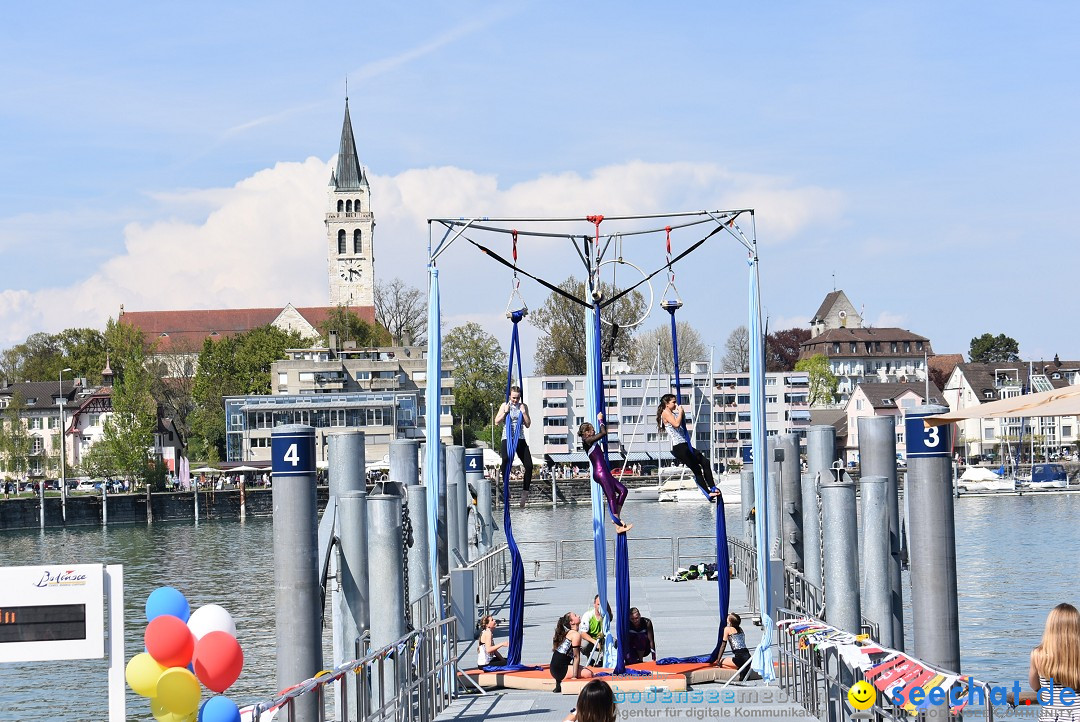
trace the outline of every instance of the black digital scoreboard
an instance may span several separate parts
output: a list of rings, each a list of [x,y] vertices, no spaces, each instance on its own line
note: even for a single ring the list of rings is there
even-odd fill
[[[44,604],[27,606],[8,606],[0,607],[0,644],[9,643],[82,640],[86,638],[87,628],[86,604]]]

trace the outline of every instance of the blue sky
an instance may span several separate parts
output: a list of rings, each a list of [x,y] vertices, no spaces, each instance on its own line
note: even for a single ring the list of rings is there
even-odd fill
[[[1069,3],[731,3],[657,4],[548,2],[490,3],[117,3],[96,7],[64,2],[8,10],[0,35],[0,251],[6,271],[0,284],[0,346],[14,344],[33,331],[104,323],[122,304],[131,310],[326,303],[325,186],[340,130],[346,77],[361,160],[373,176],[377,275],[423,285],[427,216],[554,215],[755,207],[761,251],[764,305],[773,329],[806,321],[835,282],[876,326],[898,325],[929,337],[938,353],[966,352],[970,338],[988,331],[1018,338],[1023,356],[1080,359],[1080,342],[1069,330],[1075,305],[1078,155],[1077,7]],[[703,251],[679,276],[685,315],[717,349],[746,315],[744,253],[725,240]],[[451,324],[476,319],[501,336],[509,280],[462,245],[444,259],[444,309]],[[576,270],[571,255],[547,247],[523,250],[523,261],[557,281]],[[644,266],[659,263],[663,249],[651,242],[633,249]],[[539,305],[545,293],[525,286],[530,305]]]

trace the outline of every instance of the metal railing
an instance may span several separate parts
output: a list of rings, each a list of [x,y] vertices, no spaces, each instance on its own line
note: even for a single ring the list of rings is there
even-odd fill
[[[483,610],[486,615],[491,609],[491,598],[495,590],[509,582],[509,548],[506,544],[502,544],[468,564],[466,568],[474,569],[474,580],[477,606],[478,610]]]
[[[449,618],[432,622],[406,635],[396,642],[368,654],[361,659],[350,662],[306,680],[270,700],[254,705],[252,719],[258,722],[266,714],[275,711],[274,720],[295,721],[297,700],[306,695],[316,695],[320,721],[325,718],[325,703],[330,699],[337,699],[340,722],[353,722],[385,720],[429,722],[448,706],[456,690],[456,641],[454,633],[456,619]],[[350,699],[355,699],[356,716],[352,714]]]
[[[631,574],[648,576],[655,573],[676,574],[680,568],[690,563],[715,562],[716,554],[713,546],[715,537],[706,535],[689,535],[672,537],[634,537],[628,540],[632,547],[630,559],[632,565]],[[523,560],[526,566],[532,566],[532,579],[541,580],[590,577],[595,567],[592,552],[593,538],[583,538],[555,541],[531,542],[518,542],[518,546],[523,549]],[[611,573],[614,565],[614,539],[607,539],[608,566]],[[735,539],[729,538],[729,552]]]
[[[821,720],[830,722],[852,719],[853,710],[847,702],[849,690],[858,682],[864,680],[863,670],[848,663],[835,646],[819,650],[812,645],[801,643],[801,639],[782,630],[777,634],[777,683],[787,694],[791,700],[801,705],[807,712]],[[879,693],[874,706],[861,715],[862,719],[887,720],[894,722],[911,722],[930,718],[927,710],[915,714],[896,705],[892,699]],[[964,720],[979,719],[993,722],[993,706],[987,703],[984,707],[965,707]],[[777,611],[777,622],[796,619],[825,624],[817,618],[785,608]],[[966,683],[971,690],[979,690],[975,697],[990,701],[990,685],[967,677]],[[935,718],[942,713],[942,706],[932,708]],[[968,695],[957,695],[967,700]]]

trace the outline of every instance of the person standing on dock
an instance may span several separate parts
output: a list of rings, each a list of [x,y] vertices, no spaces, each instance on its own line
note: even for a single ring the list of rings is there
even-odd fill
[[[524,472],[520,505],[523,509],[527,501],[531,484],[533,465],[530,450],[525,440],[524,431],[532,425],[527,404],[522,401],[522,389],[517,386],[510,386],[508,400],[501,405],[494,421],[494,425],[500,425],[509,415],[509,422],[512,427],[512,434],[518,438],[516,450],[517,457],[521,460]],[[509,468],[513,460],[508,451],[508,440],[505,436],[501,447],[503,468]]]

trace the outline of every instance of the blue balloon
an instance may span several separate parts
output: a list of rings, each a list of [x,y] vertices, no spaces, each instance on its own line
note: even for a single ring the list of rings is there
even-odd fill
[[[226,697],[221,695],[212,697],[205,702],[200,709],[198,717],[198,722],[240,722],[241,716],[237,705]]]
[[[173,587],[165,586],[154,590],[147,598],[145,609],[148,623],[159,616],[168,615],[175,616],[186,623],[190,616],[190,607],[188,601],[182,593]]]

